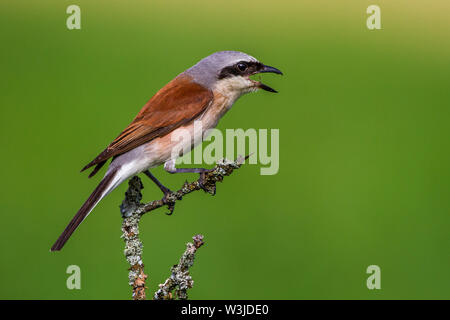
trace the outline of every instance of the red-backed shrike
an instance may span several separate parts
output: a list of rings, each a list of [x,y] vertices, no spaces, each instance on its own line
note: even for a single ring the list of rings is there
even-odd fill
[[[172,139],[172,134],[179,136],[180,130],[187,130],[195,138],[189,141],[189,145],[183,146],[181,150],[190,150],[201,141],[203,135],[193,134],[194,128],[194,121],[200,121],[203,132],[216,126],[221,117],[230,109],[233,104],[241,95],[261,89],[271,92],[277,92],[261,82],[250,80],[249,76],[260,73],[273,73],[282,74],[280,70],[263,64],[253,57],[241,52],[233,51],[222,51],[210,55],[176,77],[156,93],[141,110],[129,126],[102,152],[92,161],[84,167],[82,171],[95,166],[89,177],[95,175],[108,159],[113,158],[106,173],[97,187],[76,214],[52,247],[52,251],[60,250],[74,231],[99,202],[103,198],[124,181],[137,174],[143,172],[152,179],[165,194],[171,191],[159,182],[148,170],[163,164],[165,169],[170,173],[189,172],[201,173],[207,170],[202,168],[189,168],[179,169],[175,168],[175,161],[180,154],[174,155],[172,151],[175,147],[179,148],[177,139]]]

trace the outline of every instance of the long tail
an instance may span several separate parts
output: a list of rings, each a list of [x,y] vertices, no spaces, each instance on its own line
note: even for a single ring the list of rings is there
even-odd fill
[[[114,170],[114,171],[107,173],[100,183],[75,215],[62,233],[56,241],[51,248],[51,251],[57,251],[61,250],[69,238],[81,223],[89,214],[99,202],[103,198],[117,186],[116,180],[115,178],[119,170]]]

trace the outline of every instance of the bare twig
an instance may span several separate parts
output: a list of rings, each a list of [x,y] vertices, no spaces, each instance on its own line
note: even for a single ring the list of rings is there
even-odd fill
[[[159,290],[154,295],[154,300],[170,300],[174,297],[172,293],[175,290],[176,297],[182,300],[186,300],[188,298],[187,294],[187,290],[193,287],[194,282],[189,273],[189,268],[193,265],[196,251],[204,244],[203,239],[203,235],[197,235],[193,237],[193,243],[187,243],[185,251],[181,257],[179,263],[171,268],[171,275],[165,282],[159,285]]]
[[[124,253],[130,266],[129,273],[129,283],[133,290],[133,299],[138,300],[142,300],[146,299],[145,288],[145,283],[147,276],[144,272],[144,265],[142,259],[142,251],[143,245],[139,238],[139,223],[141,216],[148,212],[164,206],[169,207],[169,215],[173,212],[176,201],[181,200],[183,196],[197,190],[204,190],[209,193],[214,195],[216,191],[216,183],[222,181],[224,177],[230,175],[234,170],[239,168],[248,157],[239,156],[236,161],[231,161],[224,159],[218,162],[216,166],[211,170],[204,173],[203,177],[190,183],[186,182],[180,190],[165,195],[162,199],[149,202],[145,204],[140,203],[142,196],[141,191],[143,187],[142,183],[139,177],[136,176],[129,180],[129,187],[125,194],[125,198],[120,207],[123,219],[122,228],[123,236],[125,243],[125,248]],[[193,282],[189,275],[188,269],[192,264],[196,250],[203,244],[202,240],[203,236],[198,235],[194,237],[194,244],[188,242],[186,251],[181,258],[179,264],[172,269],[172,274],[155,294],[155,299],[161,299],[172,298],[170,292],[177,287],[176,294],[179,299],[187,299],[187,289],[192,287]]]

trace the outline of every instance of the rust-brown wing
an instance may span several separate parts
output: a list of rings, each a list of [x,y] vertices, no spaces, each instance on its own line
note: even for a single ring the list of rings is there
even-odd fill
[[[200,85],[195,83],[187,76],[178,76],[154,95],[141,110],[131,124],[101,153],[92,161],[81,170],[83,171],[95,165],[98,165],[90,175],[91,178],[103,165],[110,158],[119,155],[135,148],[158,137],[164,136],[176,128],[188,123],[196,118],[206,109],[213,99],[213,95],[210,90]]]

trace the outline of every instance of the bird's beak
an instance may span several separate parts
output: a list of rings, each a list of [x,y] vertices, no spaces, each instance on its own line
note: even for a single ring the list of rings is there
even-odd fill
[[[262,69],[255,73],[273,73],[281,75],[283,75],[283,73],[278,69],[277,68],[265,65],[264,65]],[[258,82],[258,88],[262,89],[269,92],[277,93],[278,92],[274,89],[260,82]]]

